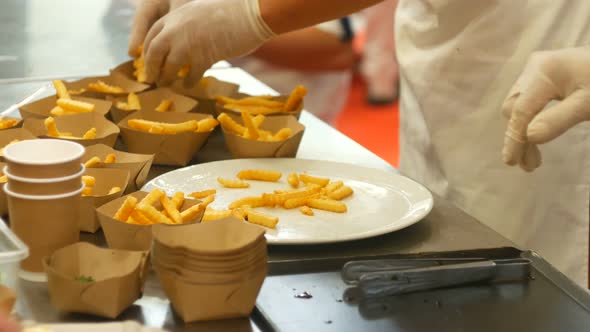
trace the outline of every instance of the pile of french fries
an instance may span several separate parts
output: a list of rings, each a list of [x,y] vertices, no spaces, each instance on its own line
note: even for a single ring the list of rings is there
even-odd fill
[[[94,196],[93,188],[94,188],[96,183],[96,179],[93,176],[86,175],[82,176],[82,182],[83,182],[85,187],[84,188],[82,192],[82,196]],[[106,195],[110,195],[121,191],[121,187],[112,187]]]
[[[136,198],[132,196],[127,196],[120,208],[115,212],[114,219],[119,221],[134,224],[142,225],[165,224],[176,225],[185,223],[190,221],[206,209],[209,204],[215,200],[213,196],[206,196],[203,201],[184,210],[180,211],[185,199],[184,193],[178,192],[171,198],[167,197],[164,192],[158,189],[154,189],[140,201]],[[161,204],[162,210],[157,209],[154,205],[159,201]]]
[[[11,128],[17,125],[18,121],[15,119],[8,119],[0,118],[0,130],[7,129]]]
[[[87,87],[90,91],[98,92],[108,94],[124,94],[128,92],[124,89],[118,86],[110,85],[101,80],[97,80],[99,81],[93,83],[89,83]]]
[[[225,113],[220,114],[217,119],[223,128],[226,130],[244,138],[252,140],[270,142],[279,142],[288,139],[292,134],[292,130],[286,127],[281,129],[275,133],[267,130],[263,130],[259,128],[265,119],[265,115],[259,114],[253,117],[249,112],[241,112],[241,115],[244,125],[242,125],[233,120],[230,116]]]
[[[75,136],[69,132],[60,132],[57,127],[54,117],[49,117],[45,119],[44,123],[47,130],[47,135],[51,137],[61,138],[74,139],[95,139],[97,135],[97,129],[93,127],[84,133],[82,137]]]
[[[216,210],[209,208],[205,211],[203,222],[211,221],[231,216],[235,216],[243,220],[274,229],[279,220],[277,217],[268,215],[253,209],[260,207],[266,207],[290,209],[298,208],[303,215],[314,216],[314,209],[338,213],[344,213],[348,210],[347,206],[342,200],[354,194],[351,187],[347,186],[341,181],[332,181],[328,178],[318,177],[303,173],[292,173],[287,176],[287,181],[291,188],[284,190],[276,190],[271,193],[264,193],[259,196],[247,196],[234,201],[224,210]],[[237,179],[231,179],[217,178],[218,182],[226,188],[239,189],[251,187],[247,180],[277,182],[282,178],[282,173],[271,170],[248,169],[240,171],[237,175]],[[214,188],[189,194],[189,196],[199,198],[205,195],[213,195],[217,192]]]
[[[180,123],[169,123],[145,120],[143,119],[132,119],[128,120],[128,126],[133,129],[140,131],[146,132],[151,134],[172,135],[188,132],[204,133],[212,131],[218,124],[217,120],[211,118],[207,118],[198,121],[196,120],[191,120]]]
[[[299,86],[295,87],[285,102],[274,100],[272,96],[255,96],[238,99],[222,96],[216,96],[215,98],[218,103],[222,104],[224,108],[238,112],[246,112],[252,114],[261,114],[265,115],[281,113],[296,113],[307,92],[306,88],[300,84]]]
[[[108,164],[115,163],[116,161],[116,154],[112,153],[105,156],[104,161],[103,161],[97,156],[95,156],[87,160],[84,164],[86,168],[90,168],[95,167],[101,162]]]
[[[140,101],[138,97],[135,93],[132,92],[128,94],[127,98],[127,102],[117,101],[114,105],[119,109],[126,111],[136,111],[141,110],[141,105]]]
[[[85,113],[94,112],[96,107],[94,104],[81,101],[73,100],[71,98],[71,91],[68,90],[62,80],[54,80],[53,85],[56,91],[57,99],[56,105],[50,112],[51,116],[57,117],[65,115],[71,115]]]

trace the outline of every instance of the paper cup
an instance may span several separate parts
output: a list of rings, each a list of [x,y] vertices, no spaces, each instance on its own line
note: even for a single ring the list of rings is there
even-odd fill
[[[55,118],[57,128],[62,132],[72,133],[75,137],[82,137],[86,131],[92,128],[97,128],[96,138],[92,139],[76,139],[64,137],[52,137],[47,135],[47,130],[44,124],[44,119],[28,118],[22,126],[38,137],[43,138],[50,138],[64,140],[78,143],[84,146],[88,146],[96,144],[104,144],[113,147],[119,134],[119,128],[113,123],[109,121],[102,115],[90,113],[83,113],[83,114],[64,116]]]
[[[274,142],[256,141],[244,138],[222,128],[225,138],[226,146],[234,158],[291,158],[296,156],[305,128],[294,116],[279,116],[267,117],[260,127],[260,129],[269,130],[274,133],[285,127],[291,128],[293,134],[284,141]]]
[[[239,89],[239,85],[232,83],[219,80],[217,78],[208,76],[201,79],[194,87],[188,88],[184,87],[184,80],[177,80],[171,85],[171,89],[176,92],[195,99],[199,102],[197,112],[205,114],[216,115],[215,105],[216,103],[215,96],[227,96],[231,97],[236,95]]]
[[[23,119],[32,118],[44,119],[51,116],[50,112],[57,104],[57,96],[50,96],[19,107],[19,111]],[[76,96],[72,96],[72,99],[89,103],[94,104],[95,108],[94,113],[104,116],[110,111],[112,104],[110,101]],[[69,116],[68,114],[63,116]]]
[[[36,139],[38,138],[27,130],[23,128],[14,128],[12,129],[0,130],[0,160],[4,161],[4,147],[10,144],[15,144],[10,142],[17,141]]]
[[[177,112],[184,113],[192,111],[197,107],[198,103],[197,101],[188,97],[175,93],[170,88],[159,88],[143,92],[137,95],[141,105],[141,110],[148,111],[154,111],[161,101],[166,99],[173,101],[169,112]],[[117,102],[120,101],[127,102],[127,96],[118,97],[113,100],[114,106],[110,113],[112,120],[116,123],[120,122],[122,119],[135,111],[130,111],[122,110],[116,107]]]
[[[211,132],[203,133],[187,132],[171,135],[153,134],[133,129],[128,126],[128,121],[132,119],[143,119],[152,121],[172,123],[179,123],[192,120],[200,120],[211,117],[210,115],[195,113],[184,113],[170,112],[164,113],[156,112],[138,111],[128,116],[119,122],[118,125],[120,127],[123,140],[127,146],[129,152],[144,154],[154,154],[154,164],[159,165],[164,165],[185,166],[194,158],[209,136]]]
[[[102,144],[98,144],[87,147],[86,151],[82,157],[82,161],[85,162],[96,156],[103,160],[109,154],[115,154],[116,158],[116,163],[100,163],[95,166],[96,168],[115,169],[121,169],[128,170],[130,174],[126,192],[127,193],[133,192],[139,190],[144,184],[151,168],[154,156],[153,154],[137,154],[124,152],[116,150],[108,146]]]
[[[81,178],[85,171],[83,164],[79,173],[64,177],[58,178],[31,178],[21,177],[13,175],[8,171],[6,165],[3,169],[4,174],[7,175],[9,185],[12,191],[19,194],[30,195],[57,195],[78,190],[82,184]]]
[[[94,233],[100,229],[100,222],[95,212],[96,208],[122,196],[126,189],[129,178],[129,171],[124,169],[95,169],[91,168],[86,170],[85,175],[94,176],[96,184],[92,189],[92,195],[81,197],[79,225],[80,231]],[[120,187],[121,191],[109,195],[109,191],[114,187]]]
[[[18,142],[10,145],[4,148],[4,156],[7,164],[7,168],[11,175],[29,178],[45,178],[64,177],[79,173],[82,169],[81,158],[84,153],[84,147],[78,143],[54,139],[36,139]]]
[[[97,208],[96,211],[108,245],[110,248],[128,250],[150,250],[152,242],[152,229],[153,225],[143,225],[131,224],[119,221],[113,218],[115,214],[124,201],[129,196],[133,196],[140,201],[148,194],[147,192],[139,191],[113,200]],[[181,211],[186,209],[196,204],[200,203],[200,201],[191,199],[185,199]],[[201,221],[202,213],[192,221],[181,225],[168,225],[172,228],[180,227],[184,227]],[[162,209],[158,201],[154,206],[158,209]]]
[[[142,296],[143,286],[147,276],[148,268],[148,252],[115,250],[99,248],[89,243],[80,242],[56,251],[50,256],[44,258],[43,263],[48,279],[48,288],[52,303],[59,311],[85,313],[113,319],[117,317],[126,309]],[[90,277],[95,281],[87,282],[77,280],[81,276]]]
[[[299,104],[294,112],[280,112],[264,115],[268,117],[279,116],[284,116],[288,115],[295,116],[298,120],[304,107],[304,103],[302,100]],[[223,104],[216,102],[215,106],[216,116],[222,113],[226,113],[229,115],[233,115],[239,117],[241,116],[241,112],[226,108],[225,108]],[[274,96],[270,99],[274,101],[286,102],[289,96],[287,95],[280,95],[278,96]],[[255,96],[242,93],[238,93],[234,96],[231,97],[235,99],[239,99],[249,97],[253,97]]]
[[[125,91],[119,95],[125,95],[131,92],[137,93],[151,88],[148,84],[143,84],[127,78],[119,73],[112,73],[107,76],[100,76],[84,78],[76,81],[64,82],[68,90],[74,90],[87,89],[82,95],[83,96],[99,99],[104,99],[111,94],[110,94],[88,90],[88,85],[91,83],[95,83],[100,80],[110,85],[120,87]]]
[[[21,262],[21,269],[30,272],[43,272],[42,258],[51,254],[56,250],[65,246],[78,242],[79,236],[78,221],[81,187],[76,191],[58,195],[50,195],[38,196],[17,194],[12,191],[8,184],[4,188],[7,195],[11,228],[14,232],[29,248],[29,257]]]

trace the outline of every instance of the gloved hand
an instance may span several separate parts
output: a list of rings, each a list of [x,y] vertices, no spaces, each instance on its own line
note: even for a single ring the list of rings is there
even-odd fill
[[[176,75],[183,65],[191,64],[191,71],[185,80],[187,85],[193,84],[200,79],[204,71],[217,61],[231,58],[246,54],[257,48],[274,35],[261,17],[258,0],[196,0],[187,3],[166,15],[155,23],[149,31],[145,39],[144,48],[147,82],[153,82],[157,81],[161,84],[167,84],[176,79]]]
[[[509,120],[508,127],[505,135],[503,152],[503,161],[509,165],[519,164],[524,170],[531,171],[541,165],[541,156],[536,144],[542,144],[551,141],[575,125],[583,121],[590,120],[590,48],[585,47],[550,51],[536,52],[530,58],[523,72],[512,88],[502,107],[503,113]],[[561,100],[557,104],[544,110],[545,106],[552,100]]]
[[[154,23],[169,12],[192,0],[143,0],[138,4],[133,21],[131,32],[128,52],[131,57],[138,57],[137,51],[139,46],[143,43],[147,33]]]

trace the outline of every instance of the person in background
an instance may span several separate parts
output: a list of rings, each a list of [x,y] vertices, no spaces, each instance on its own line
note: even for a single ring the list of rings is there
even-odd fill
[[[536,51],[582,46],[590,44],[587,28],[590,0],[557,1],[550,0],[520,1],[505,0],[487,1],[457,0],[399,0],[395,22],[397,58],[400,68],[400,170],[464,210],[522,247],[536,250],[561,271],[581,285],[588,285],[590,168],[590,155],[587,145],[590,128],[584,124],[576,126],[542,147],[543,167],[530,174],[505,166],[503,162],[531,171],[540,164],[540,151],[523,136],[522,125],[527,119],[520,116],[529,113],[513,110],[507,137],[508,145],[502,154],[506,122],[499,113],[504,97],[517,79],[529,56]],[[206,69],[219,60],[237,57],[253,51],[274,36],[344,16],[375,4],[379,0],[196,0],[170,12],[155,23],[144,36],[132,32],[132,40],[145,40],[147,81],[169,83],[187,60],[191,62],[192,70],[185,83],[194,85]],[[540,102],[522,90],[514,107],[518,108],[531,98],[533,104]],[[557,89],[568,90],[568,82],[559,81]],[[567,162],[575,155],[579,162]],[[530,85],[525,81],[517,84],[521,87]]]
[[[240,67],[281,93],[288,94],[298,83],[306,86],[308,93],[305,99],[305,109],[333,126],[337,116],[344,108],[349,92],[355,56],[352,44],[354,36],[354,30],[349,16],[341,19],[320,24],[313,27],[295,31],[277,37],[265,43],[251,54],[231,61],[233,65]]]
[[[395,54],[394,35],[394,15],[392,15],[397,5],[397,0],[385,0],[379,4],[369,7],[363,12],[366,21],[365,36],[366,34],[360,69],[363,78],[367,86],[367,102],[372,105],[385,105],[393,103],[397,100],[399,92],[399,72]]]

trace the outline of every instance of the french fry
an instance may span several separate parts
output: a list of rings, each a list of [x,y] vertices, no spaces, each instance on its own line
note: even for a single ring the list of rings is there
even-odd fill
[[[138,97],[135,93],[132,92],[128,94],[127,98],[127,102],[118,101],[115,104],[116,107],[122,110],[129,111],[134,111],[141,110],[141,105],[140,101]]]
[[[48,136],[59,137],[60,134],[57,128],[55,121],[53,117],[49,117],[44,120],[45,128],[46,126]]]
[[[283,128],[281,129],[272,137],[278,141],[282,141],[287,139],[288,138],[292,135],[292,130],[289,128]]]
[[[291,209],[299,207],[306,205],[308,200],[314,198],[319,198],[321,194],[312,194],[312,195],[300,197],[292,198],[285,200],[283,206],[286,209]]]
[[[342,181],[332,181],[334,182],[330,182],[327,186],[326,184],[325,190],[326,188],[326,193],[328,194],[341,187],[344,185]]]
[[[84,113],[93,112],[97,107],[93,104],[81,101],[73,100],[72,99],[58,98],[56,104],[60,107],[65,111],[75,113]]]
[[[86,168],[90,168],[95,166],[102,161],[100,159],[98,156],[95,156],[85,162],[84,164]]]
[[[343,213],[347,211],[347,206],[342,202],[330,199],[323,199],[311,198],[313,199],[308,199],[307,204],[309,207],[327,211],[339,213]]]
[[[138,82],[142,83],[146,82],[145,63],[145,61],[143,51],[143,45],[140,45],[137,50],[138,58],[136,58],[133,62],[133,66],[135,70],[133,74],[136,78]]]
[[[274,139],[273,134],[269,131],[263,130],[259,130],[260,137],[257,139],[260,141],[273,141]],[[247,136],[246,133],[245,136]]]
[[[0,130],[2,129],[6,129],[14,127],[19,122],[15,119],[8,119],[0,118]]]
[[[256,114],[270,115],[268,114],[278,113],[282,112],[282,108],[272,108],[264,106],[259,106],[245,105],[235,104],[231,103],[233,104],[225,104],[224,107],[231,110],[238,112],[245,112],[251,114],[258,115]]]
[[[185,210],[181,212],[182,221],[187,222],[193,219],[200,213],[205,210],[210,203],[214,201],[214,196],[212,195],[207,197],[202,201],[202,202],[196,205],[191,206],[190,208]]]
[[[141,204],[141,203],[137,205],[137,210],[139,211],[153,223],[170,224],[174,224],[174,221],[173,221],[169,218],[156,209],[154,206],[147,204]]]
[[[328,197],[335,200],[341,200],[350,196],[354,193],[351,187],[347,186],[341,186],[341,187],[329,193],[328,192]]]
[[[252,196],[250,197],[244,197],[230,203],[229,207],[230,209],[234,209],[239,208],[245,206],[249,206],[254,208],[259,207],[265,206],[263,198],[260,196]]]
[[[89,90],[102,93],[111,94],[124,94],[127,92],[122,88],[117,86],[113,86],[106,83],[101,80],[96,81],[98,82],[88,84],[88,90]]]
[[[87,89],[83,88],[81,88],[77,90],[68,90],[69,95],[80,95],[87,91]]]
[[[216,190],[214,189],[208,189],[210,190],[205,190],[191,193],[188,195],[196,199],[201,199],[211,195],[215,195],[216,194]]]
[[[82,139],[95,139],[97,134],[97,129],[95,128],[90,128],[82,137]]]
[[[95,178],[92,176],[87,175],[83,175],[82,177],[82,181],[85,185],[87,187],[91,187],[95,186],[96,182]]]
[[[239,207],[237,208],[231,209],[232,215],[233,216],[242,221],[246,221],[246,216],[247,214],[244,208]],[[245,208],[249,208],[249,205],[245,205]]]
[[[125,222],[129,217],[135,209],[135,208],[137,204],[137,198],[136,198],[132,196],[127,196],[120,208],[117,211],[114,216],[114,219]]]
[[[128,222],[143,225],[149,225],[154,224],[154,221],[150,220],[145,214],[140,211],[136,209],[134,209],[128,219]]]
[[[275,228],[279,220],[279,218],[275,216],[271,216],[258,211],[254,211],[254,210],[250,208],[246,210],[247,214],[247,218],[246,220],[250,223],[261,225],[270,228]]]
[[[199,120],[198,122],[198,126],[196,132],[201,133],[205,132],[209,132],[215,129],[215,128],[219,123],[216,119],[212,118],[205,118],[207,119]]]
[[[288,183],[294,188],[298,188],[299,186],[299,178],[297,174],[295,173],[290,173],[287,178]]]
[[[208,222],[225,218],[232,216],[232,210],[216,210],[209,207],[207,207],[204,214],[202,219],[201,222]]]
[[[171,200],[171,201],[179,211],[183,204],[185,199],[184,194],[183,192],[176,192],[173,196]]]
[[[322,187],[326,186],[330,181],[330,179],[328,178],[324,178],[312,176],[304,173],[301,173],[299,176],[300,181],[307,184],[314,184],[318,185]]]
[[[307,90],[304,86],[300,85],[294,88],[294,89],[289,96],[286,102],[284,103],[283,112],[289,113],[291,112],[295,112],[298,106],[302,101],[307,92]]]
[[[8,180],[7,175],[4,175],[0,176],[0,183],[6,183]]]
[[[230,116],[225,113],[221,113],[217,118],[217,119],[220,123],[222,127],[236,134],[236,135],[243,136],[246,129],[245,127],[239,124],[233,120]]]
[[[113,153],[106,155],[105,158],[104,163],[108,164],[115,163],[116,161],[116,155]]]
[[[163,195],[160,199],[160,201],[164,210],[172,220],[174,223],[178,224],[182,223],[182,218],[179,211],[176,207],[175,203],[170,200],[166,195]]]
[[[168,99],[164,99],[156,106],[155,111],[160,112],[166,112],[171,111],[171,108],[173,104],[173,101]]]
[[[91,187],[85,187],[82,191],[81,195],[84,196],[92,196],[93,194],[93,188]]]
[[[219,177],[218,176],[217,180],[220,184],[227,188],[237,189],[242,188],[249,188],[250,184],[246,182],[240,180],[234,179],[226,179]]]
[[[245,137],[254,140],[258,139],[260,135],[258,129],[254,124],[252,120],[252,116],[247,112],[241,112],[242,121],[248,130],[248,137]]]
[[[270,100],[267,98],[262,98],[255,96],[251,96],[253,97],[247,97],[237,100],[236,99],[233,103],[235,104],[251,106],[261,106],[271,108],[281,108],[285,107],[283,102]]]
[[[301,206],[299,210],[302,214],[309,216],[314,216],[314,211],[308,206]]]
[[[121,189],[122,188],[118,187],[114,186],[116,187],[112,187],[109,191],[107,195],[109,195],[117,193],[121,191]]]
[[[161,197],[165,195],[163,191],[159,189],[154,189],[139,202],[139,204],[149,205],[153,206],[156,202],[160,200]]]
[[[71,99],[71,97],[63,81],[59,80],[54,80],[52,81],[55,91],[56,89],[56,95],[59,97],[57,98]]]
[[[59,106],[55,106],[55,107],[51,109],[50,114],[52,116],[58,117],[61,116],[68,114],[64,109]]]
[[[158,122],[140,119],[129,119],[128,122],[129,127],[141,131],[158,134],[171,135],[186,132],[195,131],[198,126],[198,122],[195,120],[191,120],[180,123],[168,123]],[[159,129],[152,130],[157,127]]]
[[[177,76],[180,78],[185,78],[189,74],[191,69],[191,65],[190,64],[186,64],[178,71]]]
[[[248,170],[243,170],[238,173],[237,177],[242,180],[253,180],[264,181],[275,182],[279,180],[282,176],[282,173],[270,170],[252,169],[246,169]]]
[[[265,118],[265,116],[263,114],[259,114],[252,118],[252,121],[255,127],[258,128],[259,128],[262,123],[264,122]]]

